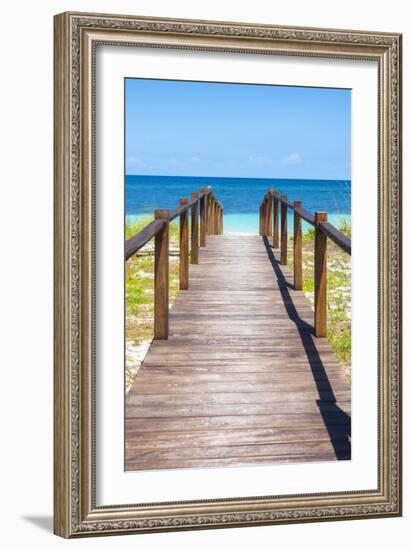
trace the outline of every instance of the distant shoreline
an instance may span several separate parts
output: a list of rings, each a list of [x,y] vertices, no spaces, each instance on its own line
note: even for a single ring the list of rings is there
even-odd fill
[[[297,181],[320,182],[335,182],[350,183],[352,178],[288,178],[268,177],[228,176],[219,176],[177,175],[155,174],[125,174],[125,178],[131,177],[148,178],[168,178],[191,179],[199,179],[208,180],[212,179],[217,180],[230,180],[237,179],[242,180],[269,181],[281,181],[290,182]]]
[[[226,214],[224,217],[224,234],[231,235],[255,235],[259,234],[259,214]],[[338,229],[343,225],[351,225],[351,214],[329,214],[328,221]],[[132,225],[143,220],[147,220],[147,224],[153,219],[153,215],[149,214],[138,214],[136,215],[125,215],[125,221],[126,225]],[[288,234],[293,236],[293,213],[288,212]],[[302,223],[302,230],[304,234],[314,228],[313,226],[304,221]],[[177,224],[180,222],[178,217],[172,223]]]
[[[276,189],[280,194],[288,197],[289,202],[300,201],[304,209],[313,213],[317,210],[328,212],[329,222],[338,227],[344,220],[349,223],[351,208],[351,180],[315,180],[289,179],[239,178],[212,178],[204,176],[198,178],[186,176],[181,177],[161,176],[128,176],[125,181],[125,209],[126,219],[131,221],[154,215],[154,210],[158,208],[173,210],[177,207],[181,198],[187,197],[205,187],[211,186],[216,196],[224,208],[224,233],[259,234],[259,208],[262,198],[269,188]],[[293,214],[289,209],[288,216],[288,233],[293,232]],[[301,228],[305,231],[311,227],[304,221]]]

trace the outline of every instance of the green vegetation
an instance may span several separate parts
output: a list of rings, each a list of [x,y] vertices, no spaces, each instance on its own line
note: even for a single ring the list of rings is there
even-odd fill
[[[126,374],[126,388],[130,387],[137,370],[137,366],[144,355],[141,346],[151,341],[153,334],[154,296],[154,241],[153,239],[126,263],[125,281],[126,289],[126,343],[127,349]],[[328,272],[327,276],[328,298],[328,338],[331,345],[347,374],[350,378],[351,346],[351,272],[350,257],[329,240],[328,245]],[[303,233],[303,290],[312,303],[314,299],[314,230],[310,229]],[[173,303],[178,293],[179,285],[179,224],[177,220],[170,225],[169,299],[169,304]],[[125,225],[126,240],[140,231],[154,218],[146,217]],[[342,219],[338,225],[339,230],[349,237],[351,236],[351,225],[347,219]],[[288,255],[290,268],[293,273],[293,236],[289,242],[290,249]]]
[[[344,216],[339,216],[336,226],[341,232],[349,238],[351,238],[351,222],[349,218]]]
[[[126,340],[135,345],[153,337],[154,291],[154,240],[152,239],[136,254],[126,262]],[[178,255],[178,240],[179,226],[175,223],[170,223],[170,259],[169,268],[170,280],[169,293],[170,303],[172,303],[178,291],[178,272],[179,268]],[[146,217],[125,225],[126,240],[143,229],[154,218]]]
[[[126,354],[126,392],[130,386],[137,372],[139,365],[145,354],[145,346],[153,339],[154,321],[154,239],[150,240],[143,248],[126,262],[125,273],[125,280]],[[169,304],[173,303],[179,289],[179,225],[178,220],[170,223],[169,234],[170,243],[169,250]],[[126,223],[125,230],[126,240],[140,231],[154,218],[147,216],[136,221]]]
[[[346,374],[350,378],[351,348],[351,258],[329,239],[328,244],[328,269],[327,273],[328,305],[328,326],[327,337],[339,360],[345,369]],[[313,228],[303,232],[302,240],[303,244],[303,290],[312,303],[314,302],[314,241],[315,233]],[[347,236],[351,238],[351,224],[347,218],[342,217],[337,224],[338,229]],[[293,271],[293,237],[291,237],[289,257],[291,270]]]

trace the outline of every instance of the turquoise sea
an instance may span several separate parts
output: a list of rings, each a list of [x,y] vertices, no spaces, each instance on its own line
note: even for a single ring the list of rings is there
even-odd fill
[[[199,191],[201,187],[211,186],[224,208],[224,233],[259,233],[259,207],[264,194],[270,187],[288,196],[289,201],[300,200],[304,208],[312,212],[319,211],[326,211],[330,222],[338,226],[342,219],[351,219],[351,182],[347,180],[256,179],[252,178],[231,178],[127,175],[125,183],[125,203],[126,219],[131,220],[153,214],[155,208],[175,209],[178,205],[180,198],[190,197],[192,191]],[[289,214],[288,227],[292,230],[292,214]],[[304,222],[304,229],[310,226]]]

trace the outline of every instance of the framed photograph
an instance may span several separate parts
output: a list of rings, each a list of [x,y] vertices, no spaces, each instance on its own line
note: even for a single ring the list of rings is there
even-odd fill
[[[55,238],[54,531],[64,537],[245,526],[401,515],[401,38],[400,34],[65,12],[55,17]]]

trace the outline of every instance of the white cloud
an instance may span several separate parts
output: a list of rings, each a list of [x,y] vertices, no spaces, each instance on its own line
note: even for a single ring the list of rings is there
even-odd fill
[[[199,162],[200,160],[200,158],[199,157],[194,155],[195,156],[192,156],[190,160],[192,161],[190,162]]]
[[[303,163],[303,161],[300,156],[299,152],[294,152],[282,158],[281,161],[284,164],[294,165]]]

